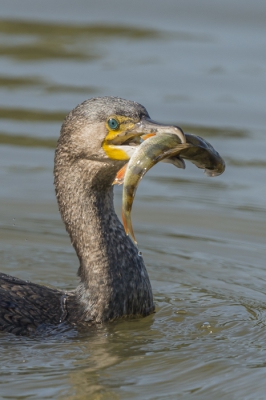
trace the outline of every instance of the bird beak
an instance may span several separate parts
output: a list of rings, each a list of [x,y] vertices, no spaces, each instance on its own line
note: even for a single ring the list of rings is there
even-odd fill
[[[127,125],[127,124],[114,136],[108,141],[108,136],[103,144],[103,148],[108,156],[108,157],[112,159],[123,160],[129,160],[135,151],[137,146],[139,146],[141,142],[151,136],[158,135],[165,133],[165,132],[175,134],[180,139],[180,144],[186,142],[186,138],[181,128],[174,126],[162,124],[156,122],[144,116],[139,122]]]
[[[186,139],[184,134],[181,128],[174,126],[162,124],[156,122],[150,119],[146,118],[142,118],[131,130],[125,132],[125,136],[133,134],[133,135],[146,136],[162,134],[166,132],[171,133],[177,135],[180,140],[180,143],[185,143]]]
[[[134,126],[119,133],[112,142],[113,144],[117,143],[126,142],[131,139],[138,137],[154,135],[161,134],[166,132],[176,134],[179,138],[181,143],[185,143],[186,139],[184,134],[181,128],[174,126],[162,124],[156,122],[148,118],[143,117],[140,121],[134,124]]]

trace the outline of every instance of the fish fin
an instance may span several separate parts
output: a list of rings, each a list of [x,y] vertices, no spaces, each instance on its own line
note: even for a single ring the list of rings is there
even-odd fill
[[[124,178],[128,163],[126,163],[117,173],[115,178],[112,184],[112,185],[119,184],[117,185],[122,185],[124,182]]]
[[[187,168],[186,167],[185,161],[181,158],[177,156],[174,156],[170,158],[163,159],[162,162],[167,163],[169,163],[179,168],[183,169]]]

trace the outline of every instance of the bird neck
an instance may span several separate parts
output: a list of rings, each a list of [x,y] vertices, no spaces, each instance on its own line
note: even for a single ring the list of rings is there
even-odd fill
[[[83,318],[87,321],[93,320],[97,322],[101,322],[123,316],[136,315],[148,315],[153,311],[154,307],[151,287],[148,275],[142,258],[139,253],[137,248],[125,233],[123,227],[114,211],[112,182],[116,171],[111,167],[102,172],[102,163],[85,160],[80,160],[72,164],[57,151],[55,159],[55,188],[60,212],[80,262],[79,273],[81,281],[76,291],[83,314]]]

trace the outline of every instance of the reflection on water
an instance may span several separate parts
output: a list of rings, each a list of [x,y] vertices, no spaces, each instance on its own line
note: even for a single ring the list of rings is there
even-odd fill
[[[207,138],[226,160],[227,168],[225,174],[215,179],[206,178],[202,171],[188,163],[185,172],[164,164],[154,167],[139,186],[133,209],[133,224],[151,278],[156,304],[156,313],[142,320],[122,321],[81,333],[61,325],[33,338],[19,338],[0,333],[0,390],[2,398],[174,399],[182,395],[192,398],[208,398],[213,395],[226,399],[256,399],[265,397],[266,318],[265,179],[265,99],[266,55],[264,47],[265,27],[262,17],[265,13],[265,5],[256,0],[250,5],[248,1],[219,3],[207,2],[174,3],[170,0],[154,2],[145,8],[140,0],[129,3],[103,1],[96,3],[66,0],[57,7],[48,0],[44,3],[25,0],[23,7],[15,1],[1,5],[0,36],[0,166],[1,190],[0,247],[1,271],[39,283],[70,290],[76,286],[78,262],[59,216],[53,188],[53,164],[54,150],[62,121],[68,111],[86,98],[103,95],[114,95],[138,101],[146,106],[153,119],[179,125],[186,131]],[[121,188],[115,188],[116,213],[120,214]]]
[[[1,45],[1,51],[2,55],[14,58],[21,61],[39,61],[53,59],[66,59],[80,61],[96,61],[100,56],[99,52],[94,50],[94,48],[88,48],[89,45],[96,45],[94,41],[108,41],[112,39],[145,40],[157,40],[167,35],[155,30],[135,27],[104,25],[99,24],[95,25],[54,24],[41,22],[36,23],[31,21],[5,20],[1,20],[0,33],[7,35],[11,35],[8,45]],[[14,45],[14,36],[18,36]]]
[[[25,89],[25,87],[29,88],[33,87],[40,88],[44,91],[53,93],[54,92],[65,93],[63,92],[70,93],[83,93],[87,95],[89,94],[93,95],[93,94],[97,93],[97,89],[92,86],[78,86],[51,84],[42,80],[37,78],[19,77],[0,76],[0,87],[17,90],[21,89]],[[5,115],[3,113],[3,118]]]
[[[0,133],[0,144],[5,145],[23,146],[28,147],[39,147],[50,148],[55,149],[56,143],[56,141],[52,139],[43,139],[30,137],[19,135],[13,135],[2,133]]]
[[[44,122],[61,122],[64,118],[66,114],[66,113],[55,112],[51,111],[39,111],[27,109],[10,109],[0,108],[0,118],[3,119],[8,119],[21,121]]]
[[[59,23],[54,24],[50,22],[46,23],[42,22],[11,20],[2,20],[0,30],[1,34],[15,35],[19,34],[24,35],[49,36],[53,38],[55,34],[57,38],[62,37],[70,38],[73,40],[78,37],[82,36],[88,39],[93,40],[117,38],[123,38],[135,40],[150,39],[157,39],[163,37],[163,34],[155,29],[150,29],[139,27],[118,25],[96,24],[88,24],[84,25],[80,24],[76,25],[72,23],[65,24]]]

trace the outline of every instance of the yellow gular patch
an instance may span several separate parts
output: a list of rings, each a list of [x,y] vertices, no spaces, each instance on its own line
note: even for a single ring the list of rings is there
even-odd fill
[[[117,146],[113,144],[111,144],[114,139],[118,136],[122,134],[126,130],[132,129],[137,121],[133,121],[133,120],[127,117],[123,116],[113,115],[108,118],[108,120],[112,118],[116,119],[118,121],[119,125],[117,129],[113,130],[108,126],[108,122],[106,122],[106,128],[108,132],[108,133],[106,137],[103,142],[102,147],[106,154],[110,159],[121,160],[129,160],[130,156],[120,147],[122,146]],[[120,143],[123,140],[119,140]]]
[[[121,160],[129,160],[129,157],[125,151],[120,148],[116,147],[117,146],[107,144],[105,139],[105,141],[103,143],[102,147],[106,154],[110,159]]]

